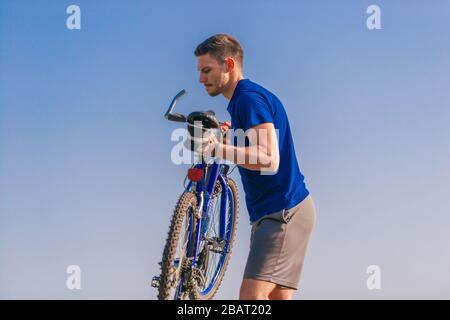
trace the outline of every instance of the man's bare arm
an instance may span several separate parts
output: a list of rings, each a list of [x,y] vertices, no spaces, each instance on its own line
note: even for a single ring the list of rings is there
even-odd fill
[[[263,123],[252,128],[247,131],[250,146],[246,147],[238,147],[228,144],[218,144],[216,151],[216,156],[226,160],[232,162],[249,170],[275,172],[278,170],[279,162],[279,151],[278,142],[275,129],[273,123]]]

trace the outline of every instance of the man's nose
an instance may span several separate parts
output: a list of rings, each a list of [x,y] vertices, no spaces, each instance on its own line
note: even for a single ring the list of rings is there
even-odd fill
[[[205,83],[206,81],[206,77],[205,76],[201,74],[200,77],[199,81],[201,82],[199,83]]]

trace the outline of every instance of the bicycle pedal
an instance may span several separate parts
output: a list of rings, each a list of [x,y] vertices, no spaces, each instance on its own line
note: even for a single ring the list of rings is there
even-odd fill
[[[151,286],[155,288],[159,288],[160,284],[160,277],[156,276],[154,277],[153,278],[151,284]]]

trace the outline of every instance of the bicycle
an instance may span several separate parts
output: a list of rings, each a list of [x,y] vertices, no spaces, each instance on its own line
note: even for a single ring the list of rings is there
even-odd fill
[[[230,260],[236,228],[239,207],[238,192],[236,184],[232,179],[228,177],[230,166],[212,161],[207,162],[204,157],[200,155],[198,160],[188,171],[185,181],[190,180],[178,200],[172,217],[161,263],[161,275],[152,279],[152,286],[158,289],[158,299],[162,300],[169,299],[179,300],[183,299],[204,300],[213,298],[221,283]],[[188,117],[173,112],[177,101],[187,92],[183,89],[173,99],[165,115],[166,120],[183,123],[187,123],[189,134],[185,144],[193,151],[199,141],[193,131],[199,129],[198,122],[202,133],[218,130],[223,123],[218,122],[213,111],[201,112],[192,112]]]

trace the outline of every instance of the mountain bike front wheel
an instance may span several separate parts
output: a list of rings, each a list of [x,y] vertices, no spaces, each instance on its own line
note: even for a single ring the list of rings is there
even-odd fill
[[[161,274],[159,278],[158,295],[158,300],[175,299],[182,299],[188,296],[187,287],[184,283],[188,280],[184,278],[184,271],[188,262],[187,259],[189,236],[190,232],[189,227],[195,224],[195,217],[194,213],[197,206],[197,199],[195,193],[191,192],[184,192],[180,197],[175,208],[172,218],[163,254],[161,265]]]

